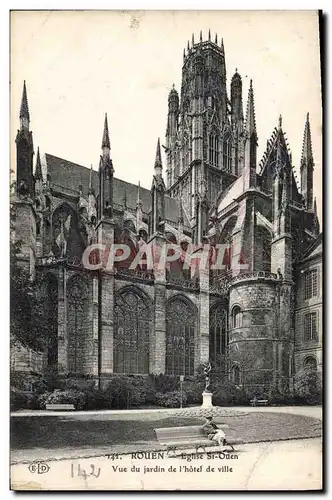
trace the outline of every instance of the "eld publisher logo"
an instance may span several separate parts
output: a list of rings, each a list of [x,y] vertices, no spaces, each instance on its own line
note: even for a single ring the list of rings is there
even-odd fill
[[[41,461],[35,461],[31,463],[28,468],[31,473],[43,474],[48,472],[50,469],[50,467],[45,462]]]

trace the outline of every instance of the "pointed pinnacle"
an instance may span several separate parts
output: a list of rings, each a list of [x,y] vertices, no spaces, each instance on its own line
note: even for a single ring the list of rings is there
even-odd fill
[[[221,40],[221,48],[222,52],[224,52],[224,48],[223,37]]]
[[[183,57],[185,60],[186,55],[185,52],[185,48],[183,51]]]
[[[190,48],[189,41],[188,39],[187,46],[187,50],[189,53]]]
[[[36,165],[35,172],[35,179],[38,180],[43,180],[42,173],[41,165],[40,154],[39,148],[38,146],[37,151]]]
[[[160,143],[160,138],[158,138],[157,145],[156,153],[155,164],[155,168],[162,168],[161,152]]]
[[[202,42],[202,30],[200,30],[200,42]]]
[[[283,129],[282,128],[282,116],[281,114],[279,115],[278,126],[279,130]]]
[[[216,32],[215,37],[215,44],[218,44],[218,36]]]
[[[308,161],[308,160],[313,158],[312,150],[311,135],[311,131],[309,119],[309,113],[307,113],[304,132],[302,150],[301,162],[304,161]]]
[[[137,192],[137,205],[140,205],[141,204],[140,195],[140,181],[138,181]]]
[[[30,118],[28,104],[27,96],[26,83],[24,79],[22,98],[21,101],[20,113],[19,117],[22,118],[27,118],[29,122]]]
[[[194,32],[192,35],[192,46],[194,46]]]
[[[254,105],[254,95],[253,91],[252,80],[250,80],[250,84],[248,93],[248,97],[246,113],[246,126],[245,124],[246,131],[249,133],[250,137],[252,133],[256,132],[255,112]]]
[[[208,39],[210,42],[211,38],[211,33],[209,28],[208,35]]]
[[[317,217],[317,206],[316,195],[314,198],[314,212]]]
[[[104,128],[103,133],[102,144],[102,148],[105,148],[103,147],[110,149],[110,143],[108,127],[107,113],[105,113]]]
[[[89,194],[92,194],[93,193],[92,180],[92,175],[93,169],[92,164],[91,164],[89,176]]]

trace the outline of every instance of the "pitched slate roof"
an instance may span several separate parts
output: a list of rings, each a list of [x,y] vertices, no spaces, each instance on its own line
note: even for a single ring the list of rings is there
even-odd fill
[[[51,185],[58,187],[59,191],[68,189],[79,195],[79,186],[81,186],[83,197],[87,198],[89,193],[90,169],[86,167],[52,155],[46,152],[45,156],[47,167],[47,171],[51,178]],[[114,178],[113,200],[115,204],[123,205],[125,198],[127,209],[136,210],[138,186],[120,179]],[[166,219],[177,224],[180,212],[180,200],[165,196],[165,211]],[[144,213],[149,213],[151,209],[151,191],[140,186],[140,198],[142,205],[142,209]],[[92,186],[97,196],[99,190],[99,179],[97,170],[92,170],[91,176]],[[190,224],[185,215],[184,225],[190,229]]]

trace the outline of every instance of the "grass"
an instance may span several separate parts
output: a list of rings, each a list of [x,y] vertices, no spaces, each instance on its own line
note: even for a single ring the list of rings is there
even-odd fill
[[[164,413],[155,414],[147,411],[146,414],[115,414],[52,416],[34,416],[15,418],[11,419],[11,450],[56,449],[63,449],[77,447],[81,448],[90,447],[96,448],[111,445],[131,444],[146,442],[157,443],[154,429],[160,427],[199,425],[204,422],[199,418],[180,418]],[[226,434],[230,438],[234,436],[241,438],[245,443],[315,437],[321,436],[321,424],[318,420],[308,417],[296,415],[276,413],[240,413],[234,417],[224,417],[222,421],[230,426]]]

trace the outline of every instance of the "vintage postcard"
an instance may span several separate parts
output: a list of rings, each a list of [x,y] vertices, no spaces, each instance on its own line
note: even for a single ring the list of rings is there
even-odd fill
[[[11,11],[11,186],[10,209],[11,358],[10,363],[11,431],[10,482],[12,490],[322,490],[322,325],[323,321],[322,224],[322,110],[320,43],[320,14],[316,11]]]

